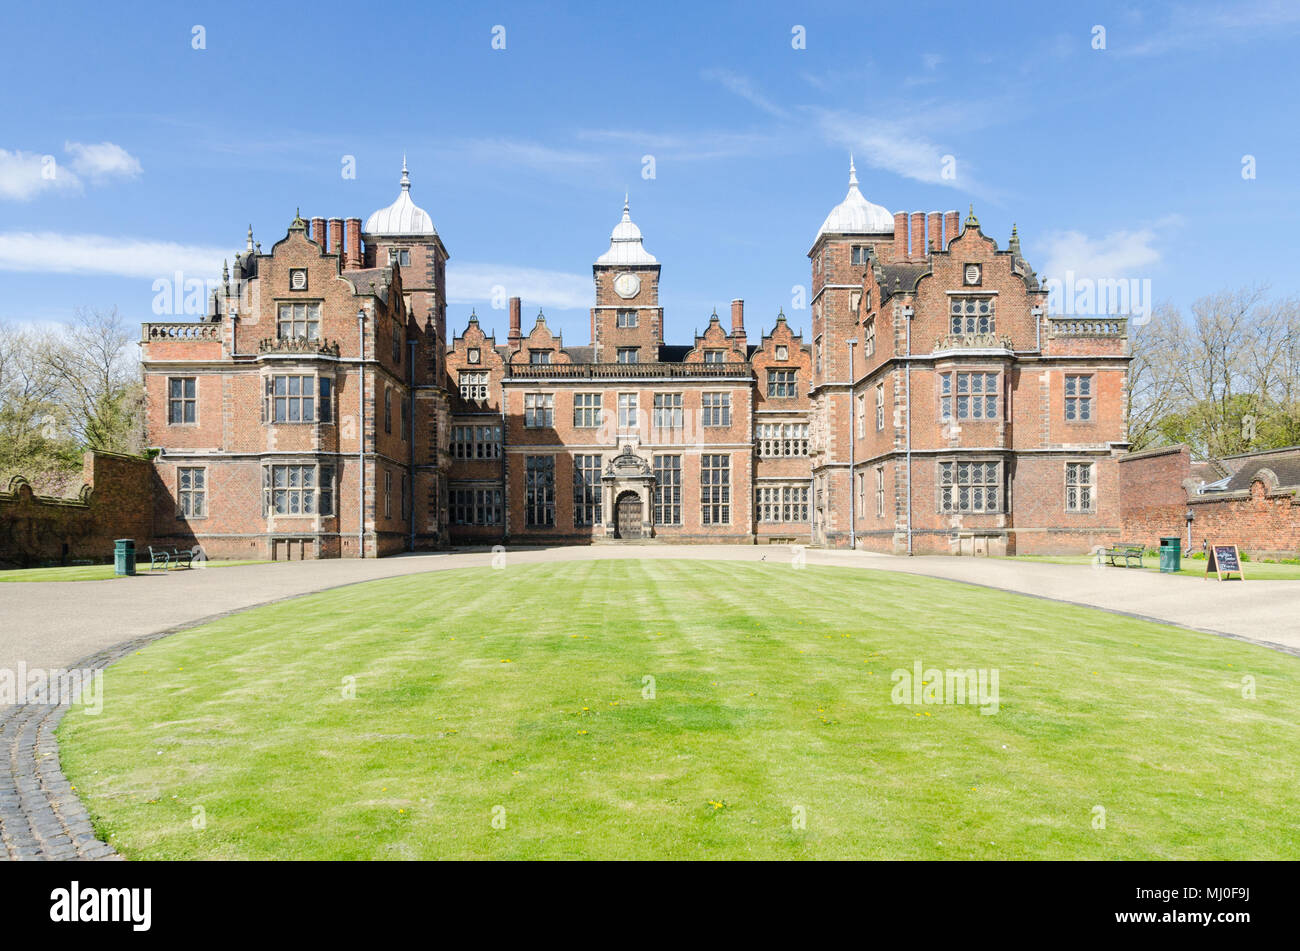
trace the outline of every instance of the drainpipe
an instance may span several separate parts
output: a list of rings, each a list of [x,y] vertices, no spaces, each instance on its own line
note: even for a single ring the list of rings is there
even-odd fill
[[[856,413],[854,385],[855,381],[854,357],[857,339],[849,340],[849,390],[850,454],[849,478],[850,484],[850,550],[856,550],[856,528],[855,441],[857,417]]]
[[[915,312],[911,306],[904,306],[901,313],[906,321],[905,386],[907,410],[906,437],[907,495],[907,530],[907,556],[913,556],[913,472],[912,468],[911,419],[912,402],[910,385],[911,375],[911,322]]]
[[[509,518],[510,508],[508,490],[507,433],[507,394],[506,381],[509,371],[508,357],[501,384],[500,408],[501,430],[502,428],[500,468],[501,472],[502,507],[501,516],[501,540],[503,544],[509,536]]]
[[[364,465],[365,457],[365,382],[364,378],[365,354],[365,326],[366,314],[364,308],[359,308],[357,314],[359,343],[358,440],[358,461],[359,465],[358,480],[358,501],[359,505],[358,518],[358,557],[364,559],[364,507],[366,478]]]
[[[409,442],[408,465],[409,473],[408,478],[409,550],[415,551],[415,523],[414,500],[415,488],[414,484],[415,474],[415,429],[416,409],[415,364],[417,342],[412,339],[409,343],[409,364],[408,371],[409,385],[408,438]]]

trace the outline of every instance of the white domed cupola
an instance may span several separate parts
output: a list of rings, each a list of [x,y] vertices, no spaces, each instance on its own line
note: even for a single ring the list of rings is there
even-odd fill
[[[630,218],[629,204],[625,195],[622,218],[612,231],[610,249],[596,259],[596,265],[654,265],[658,263],[656,258],[643,248],[642,234],[639,228]]]
[[[410,196],[410,177],[404,156],[400,183],[401,191],[396,201],[385,208],[376,211],[367,218],[362,232],[368,236],[436,236],[437,232],[429,214],[414,203]]]
[[[818,236],[825,234],[894,234],[893,216],[888,210],[867,200],[859,190],[855,167],[851,156],[850,166],[849,189],[845,199],[831,210],[818,231]]]

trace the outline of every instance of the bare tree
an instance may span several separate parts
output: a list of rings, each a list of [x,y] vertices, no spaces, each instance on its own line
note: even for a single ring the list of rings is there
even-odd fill
[[[1149,448],[1160,441],[1161,434],[1160,423],[1172,413],[1185,408],[1185,401],[1176,379],[1178,353],[1184,328],[1181,315],[1172,304],[1164,303],[1154,309],[1150,320],[1143,326],[1134,328],[1130,338],[1132,357],[1129,372],[1127,400],[1128,437],[1133,451]]]
[[[73,439],[86,448],[120,452],[139,451],[142,437],[140,412],[142,397],[137,363],[132,350],[133,336],[114,307],[110,312],[78,310],[71,325],[58,345],[48,351],[47,360],[59,389],[59,401]]]
[[[58,400],[59,387],[46,357],[55,344],[53,334],[0,325],[0,488],[6,487],[13,475],[25,475],[41,489],[48,473],[76,466],[77,451],[60,424]]]

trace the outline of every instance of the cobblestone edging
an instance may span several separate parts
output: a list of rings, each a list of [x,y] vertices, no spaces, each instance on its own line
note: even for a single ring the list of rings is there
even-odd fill
[[[110,845],[96,838],[86,809],[62,772],[54,730],[70,707],[66,704],[20,704],[0,707],[0,860],[123,860]],[[166,631],[135,639],[82,659],[68,669],[100,669],[172,631]]]

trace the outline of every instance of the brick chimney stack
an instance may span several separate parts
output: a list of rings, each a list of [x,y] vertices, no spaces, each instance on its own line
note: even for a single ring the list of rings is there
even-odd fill
[[[509,328],[508,342],[511,349],[516,349],[520,344],[522,339],[521,326],[521,298],[512,296],[509,300]]]
[[[944,251],[944,216],[938,212],[931,212],[927,217],[926,228],[930,234],[930,246],[926,251]]]
[[[331,218],[329,221],[329,245],[328,249],[330,253],[341,254],[343,250],[343,222],[341,218]]]
[[[925,212],[913,212],[911,216],[910,229],[910,257],[914,260],[922,260],[925,255]]]
[[[906,212],[894,212],[894,242],[895,260],[900,261],[906,260],[908,256],[908,221]]]
[[[946,241],[950,244],[960,233],[960,219],[959,212],[955,210],[950,210],[945,212],[944,216],[945,220],[945,233]]]
[[[323,248],[321,249],[327,249],[327,238],[326,233],[325,218],[317,216],[311,219],[311,238]]]
[[[357,218],[346,218],[346,262],[345,267],[349,269],[356,269],[363,267],[361,233],[361,220]]]
[[[747,336],[744,324],[744,299],[733,299],[731,303],[731,333],[733,345],[739,346],[743,350],[747,342]]]

